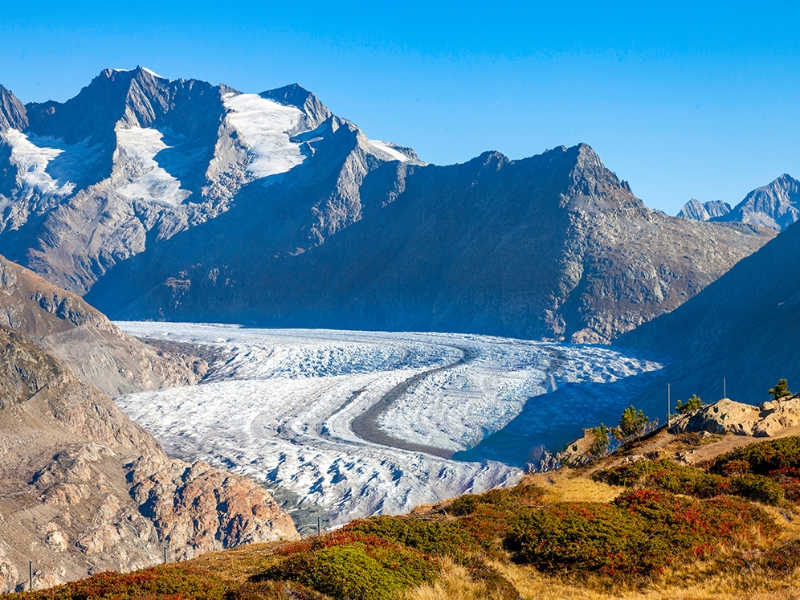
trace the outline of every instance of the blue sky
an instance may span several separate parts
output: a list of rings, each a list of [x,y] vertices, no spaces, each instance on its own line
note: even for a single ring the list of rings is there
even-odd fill
[[[650,206],[674,214],[687,199],[738,201],[750,190],[786,172],[800,178],[800,2],[747,3],[549,2],[249,2],[175,2],[142,0],[134,3],[98,2],[5,2],[0,15],[0,81],[26,102],[70,98],[104,67],[130,68],[140,63],[169,78],[194,78],[226,83],[243,91],[261,91],[296,81],[315,92],[335,113],[355,121],[369,136],[414,147],[424,160],[440,164],[463,162],[488,149],[519,159],[556,146],[586,142]]]

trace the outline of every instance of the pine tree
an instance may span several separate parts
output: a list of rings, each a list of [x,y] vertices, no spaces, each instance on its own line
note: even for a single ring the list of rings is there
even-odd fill
[[[772,396],[774,400],[778,400],[782,398],[794,395],[788,390],[787,383],[787,379],[780,379],[778,383],[775,387],[770,389],[768,393]]]
[[[680,399],[677,402],[676,411],[680,414],[686,414],[695,410],[702,408],[703,404],[701,399],[694,393],[687,401],[684,405]]]

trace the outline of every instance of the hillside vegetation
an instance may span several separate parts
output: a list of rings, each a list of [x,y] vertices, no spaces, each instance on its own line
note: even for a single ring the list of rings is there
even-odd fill
[[[800,436],[757,443],[719,456],[701,468],[648,458],[612,467],[610,460],[585,469],[529,476],[514,488],[461,497],[437,505],[421,507],[409,515],[358,520],[335,532],[297,542],[249,546],[128,574],[107,573],[43,592],[24,594],[21,598],[72,600],[94,598],[146,599],[153,598],[227,600],[263,598],[280,599],[360,599],[364,600],[450,598],[593,598],[613,596],[627,598],[795,598],[800,581],[800,514],[797,491],[800,480]],[[699,443],[697,437],[685,436],[673,442],[684,446]]]

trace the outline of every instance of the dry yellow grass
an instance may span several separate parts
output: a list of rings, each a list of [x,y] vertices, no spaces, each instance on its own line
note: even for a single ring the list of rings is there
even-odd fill
[[[776,578],[765,575],[735,575],[718,571],[714,564],[706,564],[692,572],[668,573],[661,581],[651,584],[644,589],[604,588],[601,581],[589,581],[579,584],[540,574],[534,569],[517,565],[497,563],[493,566],[516,587],[522,597],[527,600],[596,600],[613,598],[627,600],[800,600],[800,572],[789,578]]]
[[[440,578],[435,583],[418,587],[410,590],[403,596],[403,600],[503,600],[491,594],[482,583],[474,582],[465,568],[447,560],[443,566]]]

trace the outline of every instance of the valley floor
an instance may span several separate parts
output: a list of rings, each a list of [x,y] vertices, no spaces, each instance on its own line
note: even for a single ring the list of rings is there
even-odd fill
[[[322,508],[331,527],[362,516],[406,512],[417,505],[517,482],[522,475],[520,456],[526,457],[538,445],[555,448],[597,421],[612,422],[626,404],[624,395],[610,392],[612,385],[661,368],[660,364],[601,347],[549,344],[513,339],[457,334],[248,329],[234,326],[120,321],[120,328],[138,337],[211,345],[223,355],[201,385],[121,396],[114,400],[128,415],[154,435],[171,455],[194,460],[204,460],[297,495],[301,506]],[[525,440],[506,441],[491,453],[492,460],[474,453],[488,440],[525,415]],[[544,395],[559,387],[587,384],[610,393]],[[453,460],[457,456],[479,460]]]

